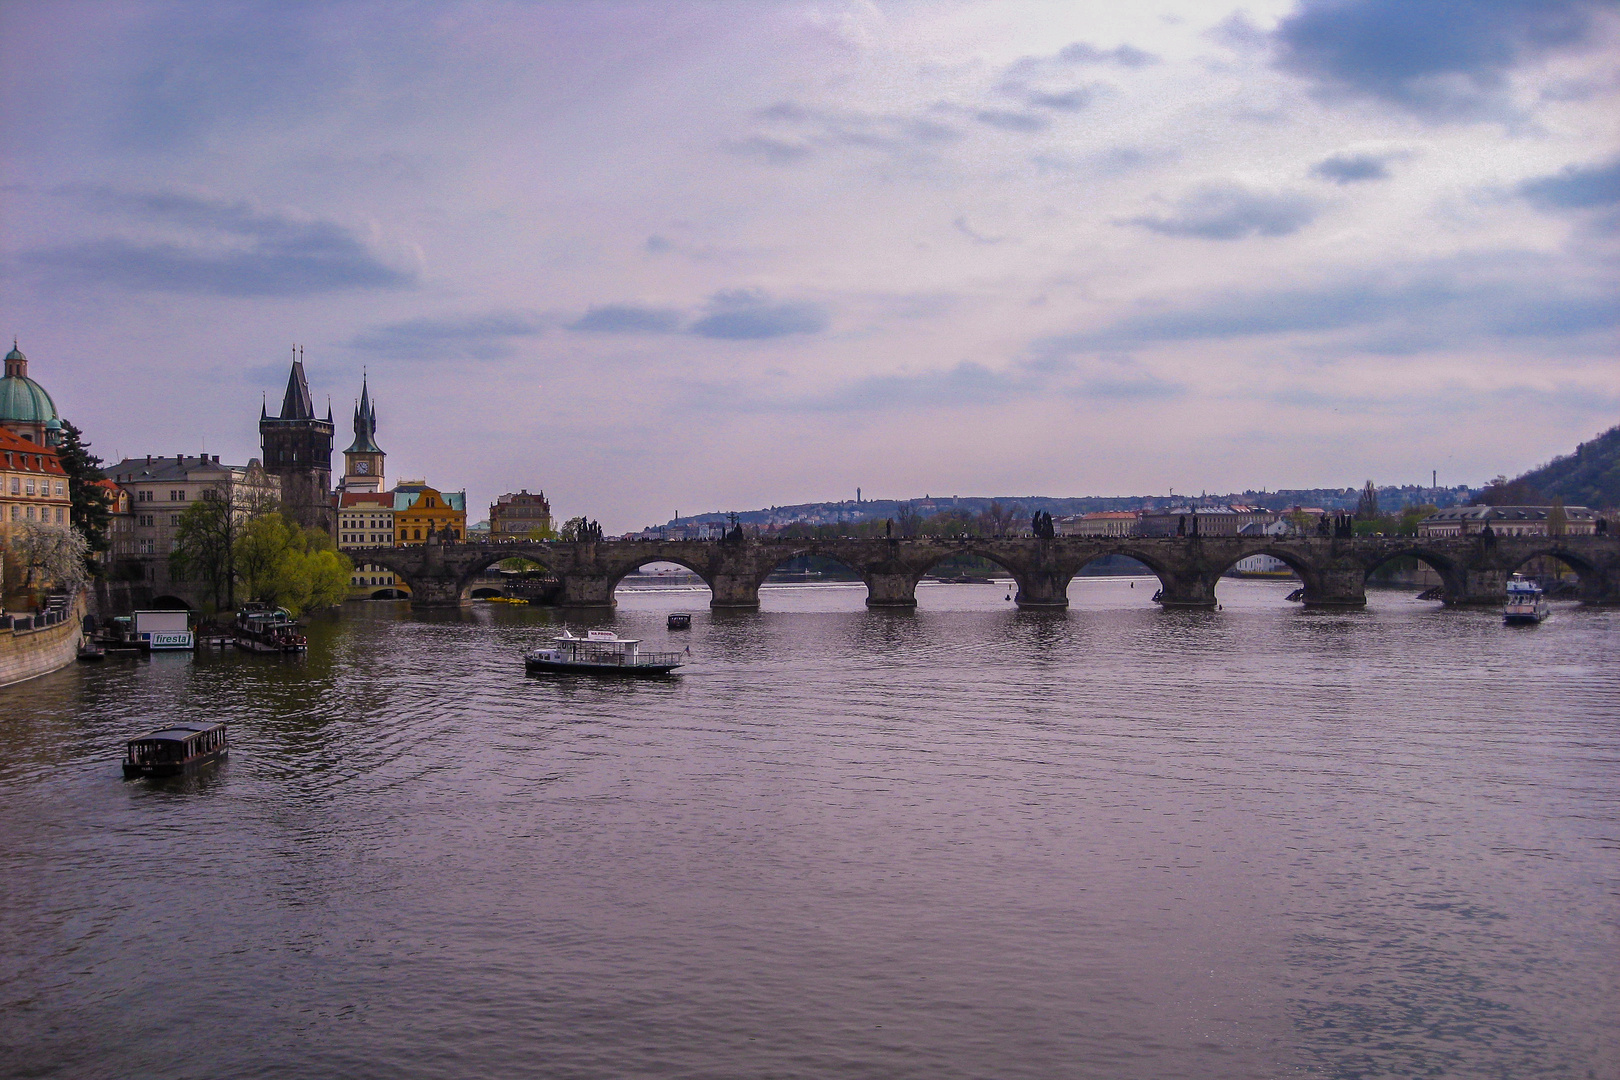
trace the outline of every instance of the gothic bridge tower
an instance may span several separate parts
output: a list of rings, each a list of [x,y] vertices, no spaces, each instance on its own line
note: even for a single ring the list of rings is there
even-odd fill
[[[334,426],[330,408],[324,420],[315,415],[305,375],[300,348],[294,358],[279,417],[271,417],[266,409],[261,410],[260,429],[264,468],[280,478],[283,508],[291,517],[305,527],[332,530],[331,460]]]

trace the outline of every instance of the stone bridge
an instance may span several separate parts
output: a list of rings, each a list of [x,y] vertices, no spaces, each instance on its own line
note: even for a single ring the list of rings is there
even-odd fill
[[[613,607],[615,587],[626,574],[650,562],[669,562],[689,568],[710,586],[713,609],[751,609],[759,607],[759,588],[773,570],[799,557],[816,556],[843,563],[860,574],[868,590],[868,606],[914,608],[916,583],[940,563],[958,556],[977,556],[1003,567],[1017,584],[1016,602],[1023,608],[1064,608],[1069,581],[1087,564],[1106,555],[1126,556],[1144,563],[1160,581],[1162,602],[1169,607],[1213,607],[1218,579],[1238,560],[1261,553],[1280,559],[1300,575],[1307,606],[1355,607],[1365,604],[1365,582],[1374,570],[1395,557],[1412,556],[1433,568],[1442,580],[1446,604],[1501,604],[1507,577],[1536,556],[1556,556],[1580,573],[1582,599],[1589,603],[1620,604],[1620,536],[1569,537],[1359,538],[1336,537],[992,538],[837,539],[818,540],[736,537],[715,541],[606,540],[593,542],[451,543],[348,550],[351,559],[389,567],[411,585],[413,606],[430,607],[461,604],[471,581],[492,563],[518,556],[542,564],[561,581],[560,604],[580,608]]]

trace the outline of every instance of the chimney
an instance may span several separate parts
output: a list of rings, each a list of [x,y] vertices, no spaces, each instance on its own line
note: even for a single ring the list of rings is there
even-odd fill
[[[146,465],[152,465],[152,457],[150,454],[146,456]]]

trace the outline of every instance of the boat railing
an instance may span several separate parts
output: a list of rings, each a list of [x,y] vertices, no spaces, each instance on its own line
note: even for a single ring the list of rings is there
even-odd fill
[[[683,654],[679,652],[644,652],[638,652],[635,662],[635,666],[659,666],[678,665],[683,662]]]

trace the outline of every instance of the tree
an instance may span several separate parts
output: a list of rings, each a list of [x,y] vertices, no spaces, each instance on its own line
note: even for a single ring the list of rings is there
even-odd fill
[[[1365,484],[1360,496],[1355,514],[1356,519],[1363,521],[1372,521],[1380,517],[1377,489],[1373,481],[1369,479]]]
[[[57,448],[60,463],[67,476],[73,524],[87,541],[87,554],[109,551],[108,536],[112,498],[105,488],[96,483],[104,478],[99,468],[103,460],[89,452],[90,443],[83,441],[82,431],[65,419],[62,423],[62,439]]]
[[[237,571],[249,598],[287,609],[294,616],[305,609],[332,606],[346,597],[354,565],[346,556],[334,550],[329,534],[319,529],[303,529],[278,511],[257,517],[245,522],[235,546]]]
[[[1022,518],[1023,512],[1022,506],[1016,503],[1004,506],[998,501],[993,501],[984,513],[985,522],[993,536],[1000,537],[1007,534],[1014,522]]]
[[[171,573],[179,579],[195,578],[207,584],[212,592],[215,611],[220,610],[222,597],[230,608],[235,606],[235,546],[238,528],[237,515],[226,500],[206,497],[191,504],[181,515],[174,548],[170,556]]]
[[[1567,531],[1567,515],[1564,502],[1561,498],[1554,498],[1548,514],[1547,523],[1549,536],[1558,537],[1564,536]]]
[[[901,536],[905,538],[917,537],[921,525],[922,517],[913,504],[908,501],[898,504],[896,511],[895,522]]]
[[[75,592],[82,586],[88,574],[86,562],[89,541],[75,529],[35,522],[23,522],[14,529],[10,545],[11,558],[23,575],[22,586],[31,590],[37,586],[52,586],[60,591]]]
[[[1503,475],[1497,475],[1481,494],[1476,502],[1480,505],[1493,506],[1516,505],[1541,505],[1545,500],[1524,477],[1510,481]]]

